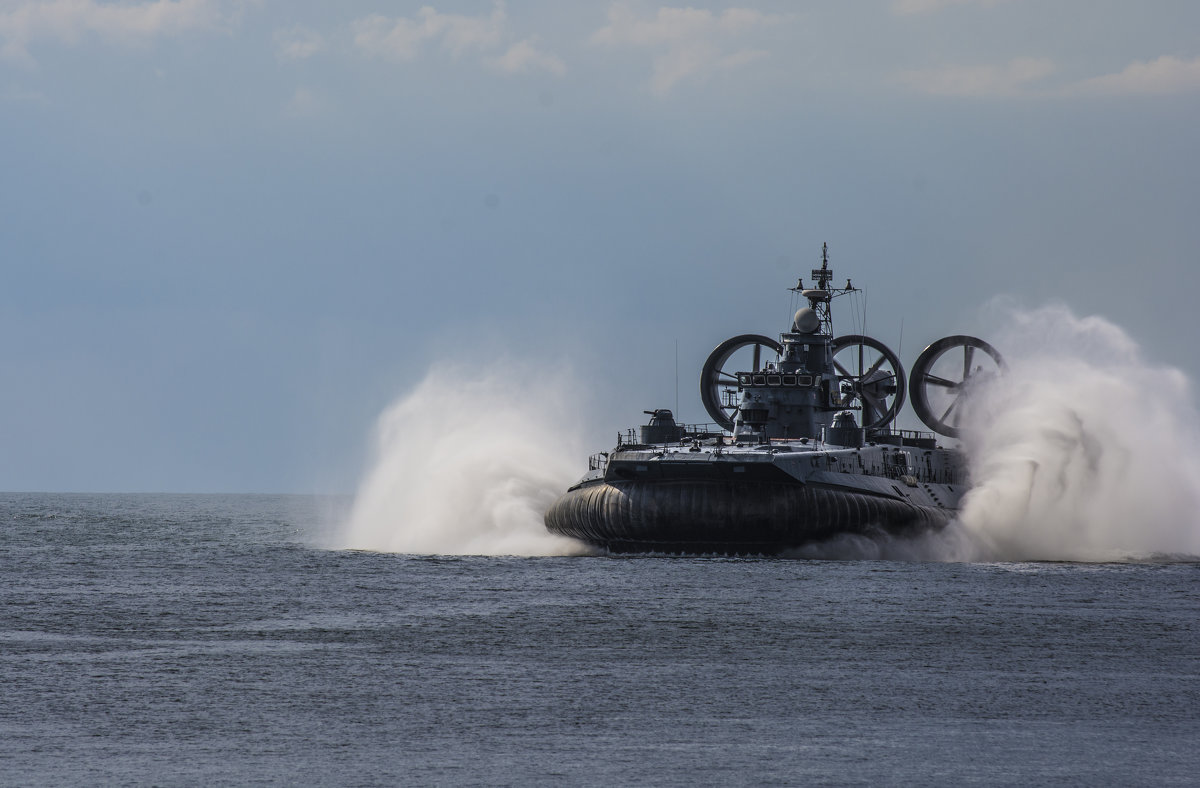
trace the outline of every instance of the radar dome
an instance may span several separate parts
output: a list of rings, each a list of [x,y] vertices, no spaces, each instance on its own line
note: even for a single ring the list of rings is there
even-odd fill
[[[820,328],[820,320],[815,311],[810,307],[805,307],[798,310],[795,314],[793,324],[794,331],[798,333],[814,333]]]

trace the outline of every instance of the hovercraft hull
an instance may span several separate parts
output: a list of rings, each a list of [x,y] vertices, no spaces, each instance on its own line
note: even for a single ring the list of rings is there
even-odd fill
[[[642,552],[705,554],[758,554],[771,555],[845,533],[886,533],[898,535],[946,525],[954,511],[879,495],[784,481],[741,481],[693,479],[638,481],[596,479],[579,485],[558,499],[544,516],[547,529],[617,553]]]
[[[821,268],[812,270],[812,287],[806,288],[802,277],[790,291],[806,301],[777,340],[760,334],[739,334],[715,346],[700,370],[700,398],[712,422],[698,426],[677,423],[672,409],[644,410],[650,419],[635,437],[634,430],[619,433],[615,449],[591,456],[587,473],[550,507],[545,516],[547,530],[614,552],[776,554],[843,534],[907,534],[942,527],[954,517],[970,483],[964,453],[940,446],[933,434],[891,428],[909,392],[920,421],[941,435],[958,438],[969,395],[1003,370],[1003,359],[987,342],[964,335],[948,336],[929,345],[918,357],[909,386],[899,356],[875,338],[858,334],[834,337],[831,304],[834,298],[861,293],[848,278],[844,287],[835,287],[826,244],[822,246]]]

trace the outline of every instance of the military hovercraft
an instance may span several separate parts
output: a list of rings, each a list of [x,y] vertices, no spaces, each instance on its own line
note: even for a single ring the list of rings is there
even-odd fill
[[[902,535],[945,526],[954,516],[969,483],[965,457],[958,449],[941,447],[935,434],[957,439],[971,394],[1005,368],[1000,354],[988,342],[966,335],[948,336],[930,344],[917,358],[908,382],[899,357],[882,342],[860,333],[834,337],[831,305],[837,297],[860,291],[850,282],[835,288],[826,245],[807,289],[801,279],[792,290],[803,304],[778,340],[759,334],[741,334],[718,344],[701,367],[700,398],[713,424],[678,424],[669,408],[646,411],[650,423],[618,435],[616,448],[591,456],[587,473],[554,502],[544,517],[547,529],[616,553],[773,554],[845,533]],[[917,416],[933,433],[892,428],[907,395]]]

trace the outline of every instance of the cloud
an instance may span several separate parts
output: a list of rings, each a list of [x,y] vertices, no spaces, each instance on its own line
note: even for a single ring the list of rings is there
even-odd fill
[[[306,59],[322,51],[327,47],[324,37],[318,32],[299,26],[295,26],[289,29],[277,30],[273,35],[273,41],[275,45],[277,57],[282,60],[301,60]]]
[[[1065,84],[1047,85],[1045,80],[1057,71],[1054,61],[1044,58],[1017,58],[1004,65],[956,66],[904,72],[898,75],[898,81],[918,91],[932,95],[967,97],[1072,97],[1092,95],[1123,96],[1176,94],[1200,90],[1200,57],[1186,60],[1171,56],[1163,56],[1148,62],[1136,61],[1119,72]]]
[[[488,60],[489,66],[496,70],[507,73],[525,73],[538,70],[545,71],[561,76],[565,73],[566,69],[565,63],[557,56],[539,51],[535,48],[533,39],[526,39],[512,45],[503,55]]]
[[[767,16],[752,9],[731,8],[718,15],[706,9],[661,7],[652,19],[640,19],[630,5],[616,2],[608,11],[609,25],[594,34],[593,39],[599,43],[620,44],[655,45],[692,42],[718,34],[735,34],[747,31],[767,20]]]
[[[981,97],[1018,95],[1056,71],[1054,62],[1045,58],[1017,58],[1004,65],[963,66],[950,66],[934,69],[902,72],[898,77],[899,81],[919,91],[933,95]]]
[[[413,18],[400,17],[392,18],[376,14],[352,22],[355,45],[368,54],[391,60],[410,61],[417,57],[426,43],[438,43],[457,58],[470,50],[485,51],[495,49],[502,44],[506,19],[504,3],[496,1],[490,16],[470,16],[440,13],[430,6],[422,7]]]
[[[1171,56],[1163,56],[1149,62],[1136,61],[1120,72],[1087,79],[1077,83],[1068,89],[1069,93],[1107,95],[1165,95],[1200,90],[1200,58],[1184,60]]]
[[[67,44],[75,44],[90,34],[108,43],[127,43],[180,34],[187,31],[218,29],[231,20],[233,15],[224,13],[219,0],[153,0],[149,2],[102,3],[97,0],[31,0],[27,2],[10,2],[7,10],[0,12],[0,56],[32,64],[29,46],[37,40],[52,40]]]
[[[628,3],[618,2],[608,9],[608,25],[595,32],[591,38],[593,43],[604,46],[633,46],[656,52],[650,83],[651,91],[663,95],[684,79],[734,68],[768,55],[765,50],[738,46],[736,39],[780,21],[784,18],[745,8],[730,8],[718,14],[706,9],[662,7],[651,17],[641,17]]]
[[[500,0],[495,0],[490,14],[474,16],[442,13],[430,6],[423,7],[412,17],[391,17],[375,14],[353,21],[351,25],[355,47],[367,55],[397,62],[415,61],[428,48],[435,47],[449,53],[456,59],[470,53],[477,53],[485,66],[496,72],[514,74],[543,71],[558,75],[565,74],[566,66],[561,58],[536,47],[536,36],[519,40],[509,31],[505,4]]]
[[[961,5],[978,5],[986,7],[996,5],[1007,0],[894,0],[891,7],[894,13],[904,15],[922,14],[935,12],[947,7]]]

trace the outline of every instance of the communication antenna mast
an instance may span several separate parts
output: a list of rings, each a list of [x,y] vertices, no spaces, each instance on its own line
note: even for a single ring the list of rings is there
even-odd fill
[[[832,335],[833,330],[830,304],[833,297],[857,291],[848,278],[844,288],[830,287],[834,274],[829,265],[828,243],[822,245],[822,260],[820,269],[811,269],[813,287],[806,289],[801,278],[796,287],[790,289],[806,298],[819,319],[826,333]]]
[[[816,282],[817,289],[825,289],[832,277],[833,273],[828,267],[829,260],[828,253],[828,245],[825,241],[822,248],[822,268],[812,270],[812,276]]]

